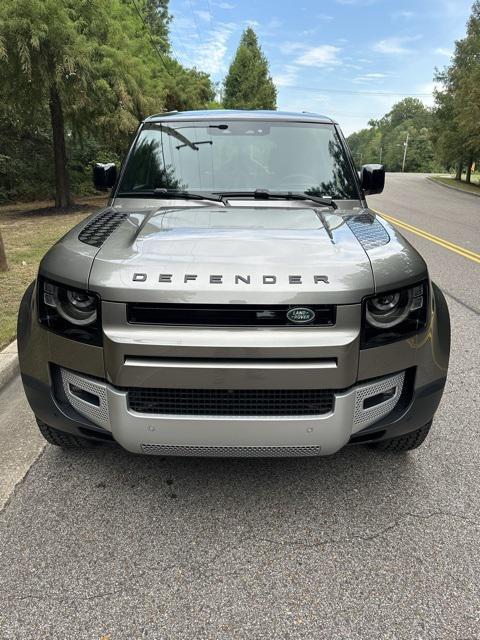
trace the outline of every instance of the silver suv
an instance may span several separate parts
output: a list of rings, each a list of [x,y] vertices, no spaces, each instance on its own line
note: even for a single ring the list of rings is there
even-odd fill
[[[147,454],[217,456],[300,456],[332,454],[348,443],[360,443],[391,451],[405,451],[419,446],[427,436],[446,381],[450,343],[449,313],[443,294],[429,279],[425,261],[393,227],[369,209],[364,196],[383,191],[384,167],[366,164],[358,174],[337,123],[320,115],[254,111],[210,111],[162,114],[145,119],[118,174],[114,164],[96,164],[93,175],[97,188],[112,190],[109,206],[76,226],[44,256],[36,281],[26,291],[19,314],[18,335],[20,363],[25,391],[42,433],[49,442],[66,448],[114,440],[129,451]]]

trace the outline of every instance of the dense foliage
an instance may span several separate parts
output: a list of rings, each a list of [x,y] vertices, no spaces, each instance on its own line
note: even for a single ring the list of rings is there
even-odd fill
[[[466,179],[469,183],[473,163],[480,163],[480,1],[476,0],[472,8],[472,13],[467,25],[466,37],[456,42],[454,54],[451,65],[436,75],[436,79],[443,86],[435,93],[436,103],[436,120],[434,128],[434,135],[439,157],[448,166],[456,165],[457,179],[460,179],[462,169],[466,168]]]
[[[420,100],[413,98],[406,98],[393,106],[389,113],[378,120],[371,120],[368,128],[350,135],[347,139],[357,165],[382,162],[389,171],[402,171],[404,152],[408,133],[408,145],[405,160],[405,171],[420,172],[428,172],[440,169],[440,164],[435,155],[432,137],[432,128],[434,120],[434,115]]]
[[[276,102],[277,92],[269,71],[268,62],[259,45],[257,37],[252,28],[248,27],[243,34],[235,56],[224,82],[224,106],[228,109],[276,109]]]
[[[50,197],[56,188],[56,204],[67,207],[71,200],[70,189],[79,194],[89,188],[92,160],[118,159],[125,149],[140,120],[147,115],[164,110],[206,107],[214,98],[215,92],[209,76],[195,69],[186,69],[172,58],[168,38],[168,0],[4,0],[0,5],[0,86],[2,98],[0,105],[0,200],[36,197]]]
[[[466,37],[456,42],[454,55],[450,66],[436,73],[435,80],[441,85],[435,92],[435,107],[429,110],[417,99],[407,98],[394,105],[389,113],[379,120],[369,121],[369,127],[351,135],[348,140],[357,165],[372,162],[383,162],[390,171],[402,171],[404,148],[408,132],[408,147],[405,162],[405,171],[433,171],[455,169],[457,179],[461,179],[462,171],[466,169],[466,181],[470,182],[472,168],[480,163],[480,0],[476,0],[472,8],[472,13],[467,25]]]

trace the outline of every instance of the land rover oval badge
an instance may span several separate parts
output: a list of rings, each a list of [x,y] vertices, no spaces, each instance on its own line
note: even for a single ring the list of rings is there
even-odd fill
[[[309,308],[303,307],[296,307],[288,310],[286,314],[289,321],[296,324],[305,324],[313,322],[315,318],[315,311]]]

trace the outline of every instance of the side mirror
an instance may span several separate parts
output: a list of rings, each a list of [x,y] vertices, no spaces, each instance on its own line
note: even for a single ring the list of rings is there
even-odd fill
[[[361,187],[366,195],[380,194],[384,189],[385,177],[385,170],[384,165],[378,164],[368,164],[362,166],[360,174]]]
[[[96,189],[103,191],[107,190],[113,187],[117,178],[117,170],[114,163],[95,163],[93,170],[93,182]]]

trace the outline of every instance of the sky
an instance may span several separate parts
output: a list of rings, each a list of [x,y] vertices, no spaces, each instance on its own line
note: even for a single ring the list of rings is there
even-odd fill
[[[463,37],[473,0],[328,0],[184,0],[170,0],[171,24],[171,37],[173,52],[182,64],[208,72],[216,83],[223,80],[237,48],[242,31],[249,25],[254,28],[270,65],[270,71],[278,89],[277,109],[291,111],[311,111],[327,115],[337,120],[346,135],[365,127],[371,118],[379,118],[387,112],[393,104],[407,95],[415,95],[427,105],[433,105],[434,70],[448,65],[456,40]]]

